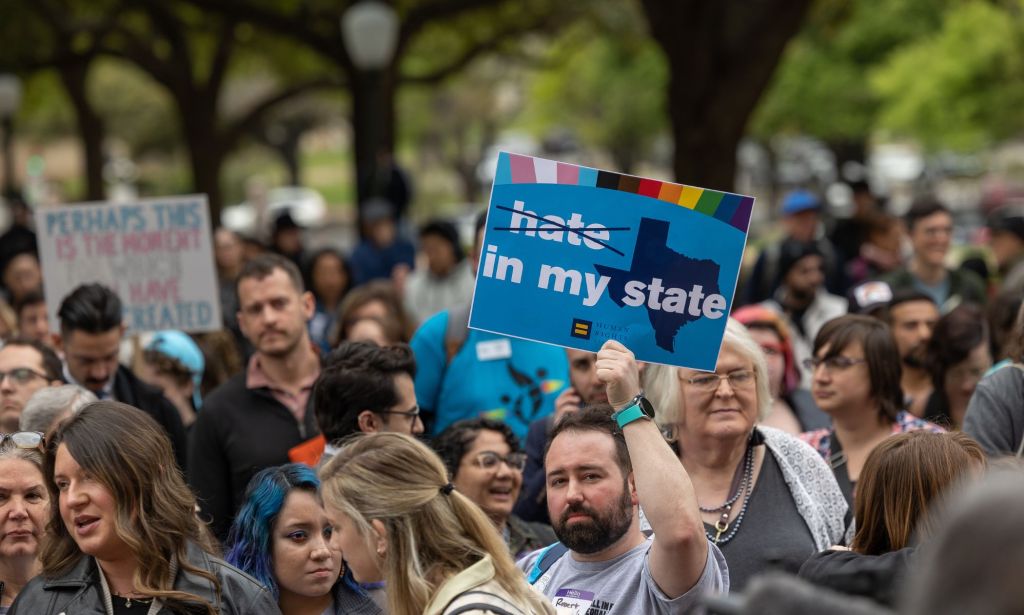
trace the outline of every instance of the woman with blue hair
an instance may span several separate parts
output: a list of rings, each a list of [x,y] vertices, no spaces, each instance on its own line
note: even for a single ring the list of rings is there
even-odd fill
[[[284,615],[379,615],[382,611],[345,569],[341,552],[330,546],[332,527],[323,510],[318,491],[320,484],[313,470],[304,464],[286,464],[264,469],[255,475],[247,487],[245,500],[230,530],[225,548],[227,561],[253,576],[274,594]]]

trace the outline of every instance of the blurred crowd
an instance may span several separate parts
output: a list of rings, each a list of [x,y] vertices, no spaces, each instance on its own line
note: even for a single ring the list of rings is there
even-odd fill
[[[1024,604],[1014,564],[1024,556],[1024,471],[1024,208],[1011,204],[990,213],[984,246],[954,246],[954,213],[935,197],[922,196],[898,217],[863,183],[854,183],[852,216],[833,220],[819,195],[799,189],[781,199],[781,238],[752,241],[714,373],[640,362],[614,339],[595,353],[555,347],[467,328],[485,222],[482,212],[469,239],[452,220],[432,219],[411,232],[389,200],[365,202],[353,251],[307,247],[308,233],[284,210],[260,238],[217,227],[212,243],[224,326],[207,333],[126,331],[118,293],[100,284],[82,284],[63,297],[45,297],[30,208],[14,194],[7,197],[11,223],[0,246],[0,613],[433,613],[909,613],[1011,614]],[[52,329],[46,302],[58,316]]]

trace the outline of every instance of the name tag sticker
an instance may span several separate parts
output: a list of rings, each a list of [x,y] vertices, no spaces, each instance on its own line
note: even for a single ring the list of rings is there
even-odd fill
[[[498,339],[479,342],[476,345],[477,360],[482,361],[490,361],[511,358],[512,352],[510,340],[506,338]]]
[[[586,591],[568,588],[564,588],[557,591],[552,601],[552,603],[559,615],[584,615],[588,610],[594,599],[594,593]]]

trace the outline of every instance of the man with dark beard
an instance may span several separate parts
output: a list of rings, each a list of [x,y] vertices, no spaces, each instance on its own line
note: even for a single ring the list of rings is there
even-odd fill
[[[638,367],[631,352],[616,341],[607,341],[597,355],[597,377],[605,383],[609,404],[567,413],[553,429],[545,457],[548,511],[560,543],[529,555],[518,562],[534,588],[548,597],[560,612],[615,614],[635,613],[672,615],[689,612],[703,594],[728,591],[728,573],[722,553],[706,539],[691,479],[653,421],[654,409],[640,391]],[[640,506],[655,535],[649,538],[640,530]]]
[[[604,384],[598,380],[596,373],[597,353],[566,348],[565,351],[569,367],[570,385],[559,394],[555,401],[555,412],[530,423],[524,447],[527,459],[523,475],[523,490],[514,510],[516,515],[527,521],[549,524],[545,495],[544,457],[546,445],[555,424],[564,416],[589,405],[608,403]]]
[[[919,417],[923,416],[926,403],[933,390],[933,383],[925,366],[927,347],[934,327],[940,317],[939,308],[930,296],[920,291],[905,290],[895,292],[888,308],[888,322],[902,361],[902,371],[901,384],[908,411]]]
[[[812,343],[818,331],[826,322],[847,312],[847,300],[825,291],[825,262],[818,243],[787,239],[780,244],[778,263],[781,283],[775,291],[773,298],[764,303],[784,316],[791,332],[795,365],[802,366],[805,359],[810,358]],[[809,388],[811,374],[804,369],[801,374],[802,385]]]

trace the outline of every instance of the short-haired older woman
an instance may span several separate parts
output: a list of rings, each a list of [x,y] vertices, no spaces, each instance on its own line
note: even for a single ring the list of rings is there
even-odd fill
[[[60,421],[76,412],[89,403],[97,401],[95,394],[81,386],[72,384],[53,387],[46,387],[33,394],[26,404],[19,419],[19,426],[22,431],[37,432],[48,434],[55,428]]]
[[[673,443],[694,486],[708,538],[722,550],[729,567],[731,589],[740,592],[755,573],[772,568],[795,572],[809,555],[844,540],[846,504],[829,469],[812,449],[795,437],[776,429],[756,426],[772,407],[765,357],[744,326],[730,318],[714,373],[650,364],[643,373],[644,387],[657,412],[656,420]]]
[[[898,350],[887,325],[874,318],[858,315],[847,315],[827,322],[815,338],[812,357],[807,362],[813,373],[812,392],[819,407],[833,418],[833,427],[804,433],[800,437],[813,446],[832,469],[845,498],[852,507],[855,486],[865,462],[873,448],[892,435],[914,430],[944,431],[941,427],[917,418],[903,410],[904,397],[901,385],[901,361]]]
[[[321,470],[323,502],[334,527],[334,537],[357,581],[385,581],[389,615],[441,615],[497,613],[516,615],[554,615],[554,608],[528,585],[494,526],[484,513],[449,482],[447,470],[437,455],[425,445],[405,434],[389,432],[359,436],[349,442]]]
[[[303,464],[287,464],[264,469],[254,476],[247,487],[245,499],[231,527],[225,547],[225,560],[251,575],[276,595],[282,615],[378,615],[382,611],[356,583],[345,569],[341,553],[330,545],[332,529],[319,498],[319,481],[311,468]]]
[[[280,612],[270,593],[247,575],[212,555],[210,536],[195,515],[196,500],[180,475],[167,434],[148,414],[120,402],[102,401],[92,403],[61,423],[47,444],[44,472],[53,505],[40,558],[43,572],[23,589],[7,615],[57,615],[61,613],[156,613],[163,610],[211,615],[273,614]]]
[[[457,489],[481,508],[502,535],[513,557],[517,559],[535,550],[557,542],[554,532],[547,524],[525,522],[512,514],[513,507],[519,497],[522,486],[526,455],[521,449],[518,438],[506,423],[486,418],[477,418],[457,422],[447,428],[433,441],[433,445],[447,468],[450,479]]]
[[[50,512],[50,500],[42,470],[42,434],[34,431],[0,435],[0,615],[5,615],[13,601],[24,586],[40,572],[37,556]]]

